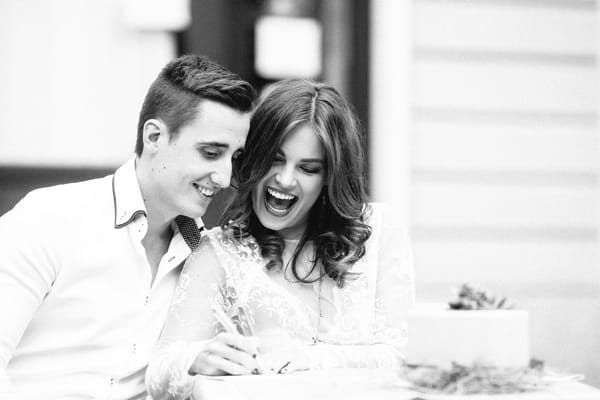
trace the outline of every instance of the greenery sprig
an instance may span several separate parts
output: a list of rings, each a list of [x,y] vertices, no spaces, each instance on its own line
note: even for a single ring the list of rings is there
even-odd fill
[[[580,380],[584,378],[580,375],[563,375],[546,371],[544,367],[544,362],[532,358],[528,366],[520,368],[503,368],[475,363],[471,366],[467,366],[455,363],[448,369],[435,366],[419,365],[406,365],[404,369],[403,374],[414,390],[425,393],[452,394],[506,394],[527,392],[544,389],[557,382],[568,380]]]
[[[461,285],[457,292],[457,298],[448,303],[451,309],[458,310],[479,310],[502,309],[510,309],[514,308],[514,305],[508,303],[506,297],[498,299],[488,291],[465,283]]]

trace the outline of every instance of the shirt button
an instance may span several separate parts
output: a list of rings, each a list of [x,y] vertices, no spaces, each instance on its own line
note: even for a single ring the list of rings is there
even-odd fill
[[[150,295],[146,296],[144,303],[144,306],[148,305],[149,300],[149,296]]]
[[[114,383],[114,378],[110,378],[110,385],[113,385]]]
[[[135,354],[137,350],[137,347],[135,343],[134,343],[132,347],[133,347],[133,354]]]

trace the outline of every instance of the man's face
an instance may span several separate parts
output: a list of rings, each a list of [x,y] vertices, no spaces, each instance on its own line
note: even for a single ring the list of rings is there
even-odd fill
[[[196,118],[181,128],[178,135],[170,141],[170,134],[160,134],[151,149],[150,185],[152,189],[150,195],[153,199],[154,210],[148,211],[160,214],[166,219],[171,219],[178,215],[183,215],[194,218],[204,215],[207,207],[216,193],[230,184],[232,169],[232,160],[240,154],[243,148],[249,128],[250,113],[243,113],[214,101],[202,101],[199,106]]]

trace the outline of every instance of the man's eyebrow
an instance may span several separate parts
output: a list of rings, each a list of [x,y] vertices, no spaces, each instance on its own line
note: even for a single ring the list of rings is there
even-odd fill
[[[196,144],[201,145],[213,146],[217,147],[228,148],[229,146],[229,145],[224,143],[218,142],[199,142]]]

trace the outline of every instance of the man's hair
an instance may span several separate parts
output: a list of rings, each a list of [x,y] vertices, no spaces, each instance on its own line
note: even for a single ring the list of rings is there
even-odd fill
[[[170,140],[176,137],[182,127],[194,120],[197,114],[199,103],[204,100],[214,101],[230,107],[241,112],[248,112],[252,110],[256,95],[254,88],[247,82],[206,56],[194,55],[184,55],[168,63],[162,70],[147,92],[139,117],[137,139],[135,150],[139,157],[143,152],[143,128],[146,121],[153,118],[160,119],[168,128],[171,136]]]

